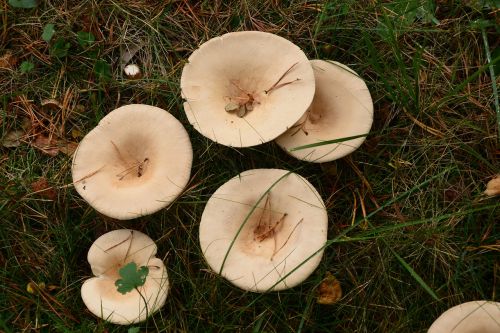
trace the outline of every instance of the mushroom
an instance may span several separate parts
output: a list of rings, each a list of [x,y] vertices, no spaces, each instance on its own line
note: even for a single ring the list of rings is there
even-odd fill
[[[136,79],[141,78],[141,72],[139,66],[135,64],[130,64],[126,66],[125,65],[124,71],[125,75],[129,78],[132,79]]]
[[[273,290],[281,290],[293,287],[305,280],[317,267],[321,259],[327,235],[327,213],[321,197],[312,185],[305,179],[297,174],[278,169],[256,169],[246,171],[233,178],[218,188],[208,201],[201,218],[199,234],[201,249],[209,266],[239,288],[255,292],[263,292]]]
[[[350,137],[367,134],[370,130],[373,120],[373,105],[370,93],[364,81],[350,68],[340,63],[320,60],[311,60],[316,82],[316,92],[311,106],[298,122],[282,135],[276,139],[276,143],[288,153],[294,157],[305,161],[321,163],[341,158],[351,153],[361,145],[366,137],[364,136],[341,142],[297,150],[292,149],[305,145],[319,143],[323,141]]]
[[[463,303],[449,309],[440,316],[432,325],[429,329],[427,333],[496,333],[500,332],[500,303],[482,300],[480,301],[474,301]]]
[[[81,297],[88,309],[95,315],[113,323],[125,325],[143,321],[150,315],[160,309],[165,303],[169,286],[167,272],[162,260],[155,257],[157,250],[155,243],[146,235],[138,231],[127,229],[122,229],[109,232],[99,237],[90,247],[87,258],[95,277],[90,278],[83,283],[81,290]],[[149,272],[143,285],[125,294],[118,292],[115,283],[120,278],[119,269],[131,262],[139,266],[145,266],[149,268]]]
[[[181,80],[182,95],[185,100],[184,109],[190,122],[198,132],[210,139],[226,146],[241,147],[253,146],[273,140],[299,120],[311,103],[314,93],[314,75],[310,64],[306,56],[300,48],[291,42],[274,34],[254,31],[228,33],[209,40],[192,53],[183,69]]]
[[[123,220],[130,219],[153,213],[170,204],[183,190],[189,180],[193,155],[189,136],[180,122],[169,113],[162,109],[147,105],[135,104],[121,107],[111,112],[100,121],[98,125],[83,138],[74,155],[72,167],[73,182],[78,193],[96,210],[110,217]]]

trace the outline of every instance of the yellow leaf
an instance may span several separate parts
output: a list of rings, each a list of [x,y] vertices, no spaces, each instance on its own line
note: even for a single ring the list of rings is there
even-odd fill
[[[496,177],[492,179],[488,182],[486,190],[484,192],[486,195],[491,196],[495,196],[500,194],[500,175],[497,175]]]
[[[44,290],[45,288],[45,283],[43,282],[38,283],[38,284],[34,282],[29,282],[27,285],[26,289],[28,293],[36,295],[38,294],[40,290]]]
[[[321,283],[318,288],[318,296],[317,303],[319,304],[330,305],[336,303],[342,296],[342,290],[339,281],[329,272],[327,272],[325,277]]]

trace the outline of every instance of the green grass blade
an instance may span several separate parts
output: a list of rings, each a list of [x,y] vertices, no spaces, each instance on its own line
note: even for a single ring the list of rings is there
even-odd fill
[[[487,59],[490,73],[492,89],[494,97],[494,102],[497,119],[498,134],[497,137],[498,142],[500,143],[500,109],[498,93],[494,68],[491,57],[491,54],[489,49],[489,45],[486,33],[484,26],[481,30]]]
[[[347,228],[332,239],[327,241],[324,245],[291,270],[280,279],[265,292],[266,293],[272,291],[273,288],[280,283],[297,270],[308,261],[326,248],[335,243],[339,242],[339,239],[357,227],[361,223],[368,220],[370,218],[387,207],[400,200],[408,196],[419,189],[426,186],[430,184],[433,180],[438,179],[448,172],[454,169],[456,167],[450,167],[417,185],[408,190],[392,199],[388,200],[378,208],[369,214],[365,217],[361,218],[351,226]],[[260,298],[262,294],[255,298],[248,306],[251,306],[257,302]],[[258,200],[262,200],[267,192],[260,196],[262,197]],[[280,179],[279,180],[271,186],[274,186]]]
[[[226,252],[218,274],[222,276],[222,271],[226,261],[229,255],[229,253],[233,247],[236,240],[252,214],[260,203],[271,190],[275,186],[283,179],[292,173],[292,171],[289,171],[282,176],[277,180],[262,194],[246,216],[243,222],[237,231],[236,235],[233,238],[231,242],[229,247]]]
[[[290,151],[294,151],[321,146],[326,145],[338,143],[362,137],[366,137],[370,134],[368,133],[364,134],[358,135],[353,136],[336,139],[331,140],[323,141],[316,143],[304,145],[292,148]]]
[[[435,300],[439,300],[439,298],[436,294],[428,285],[413,269],[407,262],[392,249],[391,250],[391,251],[401,264],[410,274],[420,285],[423,289],[427,291]]]

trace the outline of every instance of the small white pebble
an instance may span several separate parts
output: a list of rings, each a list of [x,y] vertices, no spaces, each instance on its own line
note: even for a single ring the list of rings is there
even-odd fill
[[[140,69],[136,64],[128,64],[124,69],[125,75],[130,78],[136,78],[140,77],[141,74]]]

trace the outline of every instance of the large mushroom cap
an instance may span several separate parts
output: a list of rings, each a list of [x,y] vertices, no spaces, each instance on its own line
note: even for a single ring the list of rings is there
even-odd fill
[[[474,301],[463,303],[449,309],[440,316],[432,325],[429,329],[427,333],[496,333],[500,332],[500,302],[480,301]]]
[[[227,146],[240,147],[253,146],[273,140],[299,120],[311,103],[315,87],[313,71],[305,54],[292,42],[273,34],[255,31],[228,33],[210,40],[200,46],[190,57],[182,72],[181,83],[182,93],[185,100],[184,109],[191,124],[203,135],[212,140]],[[238,115],[242,106],[247,108],[244,116]],[[277,82],[275,89],[268,90]]]
[[[111,112],[100,121],[98,125],[84,137],[74,155],[72,169],[73,182],[78,193],[98,211],[108,216],[118,219],[130,219],[153,213],[171,203],[183,190],[189,180],[192,161],[192,149],[188,134],[180,122],[167,111],[153,106],[136,104],[121,107]]]
[[[256,169],[246,171],[226,182],[210,198],[202,215],[200,226],[200,243],[205,259],[214,271],[221,274],[233,284],[243,289],[258,292],[291,288],[306,279],[318,265],[321,259],[327,235],[327,213],[321,197],[312,185],[303,177],[285,170],[275,169]],[[232,240],[235,239],[234,246],[229,250]],[[223,267],[223,260],[230,250]],[[258,200],[264,195],[263,199],[257,204]],[[242,224],[241,232],[236,236]],[[269,194],[265,194],[270,187]]]
[[[88,260],[93,272],[96,277],[86,280],[82,286],[81,293],[82,299],[89,310],[95,315],[113,323],[125,325],[146,320],[146,307],[142,298],[136,290],[123,294],[117,291],[115,281],[120,278],[118,271],[122,267],[131,262],[135,262],[138,267],[146,266],[150,269],[144,285],[138,288],[143,297],[147,300],[148,314],[152,314],[164,305],[168,292],[168,277],[163,261],[155,257],[157,249],[153,241],[146,235],[138,231],[126,229],[122,229],[109,232],[98,238],[89,249]]]
[[[300,146],[317,143],[324,141],[344,138],[366,134],[370,131],[373,120],[373,105],[370,93],[364,81],[352,70],[346,66],[337,62],[331,62],[320,60],[311,60],[316,82],[316,92],[312,103],[309,109],[295,125],[275,140],[289,154],[299,159],[312,162],[326,162],[341,158],[353,152],[363,143],[365,137],[357,138],[342,142],[293,151],[291,149]]]

